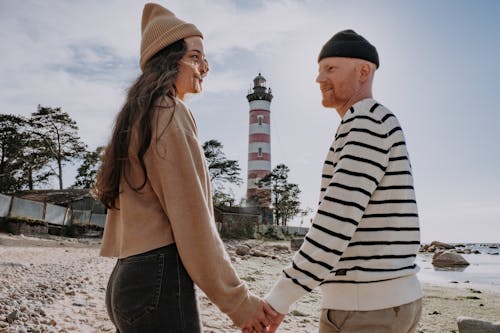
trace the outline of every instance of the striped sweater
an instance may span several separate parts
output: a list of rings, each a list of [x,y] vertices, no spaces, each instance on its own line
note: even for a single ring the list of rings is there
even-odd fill
[[[319,206],[303,244],[293,258],[292,265],[284,269],[283,274],[265,299],[280,313],[287,313],[291,304],[319,285],[323,296],[322,307],[327,309],[369,311],[402,305],[422,297],[422,291],[416,275],[419,269],[415,262],[420,240],[418,215],[410,161],[403,132],[396,117],[386,108],[372,99],[365,99],[353,105],[344,115],[328,153],[323,167]]]

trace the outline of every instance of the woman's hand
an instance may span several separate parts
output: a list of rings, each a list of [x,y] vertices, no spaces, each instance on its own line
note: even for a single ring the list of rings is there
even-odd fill
[[[242,333],[268,333],[268,326],[274,327],[274,332],[281,322],[282,318],[279,321],[279,317],[285,315],[281,315],[274,310],[272,308],[268,303],[261,299],[257,310],[254,314],[242,327]],[[276,321],[278,323],[276,327],[275,325]]]

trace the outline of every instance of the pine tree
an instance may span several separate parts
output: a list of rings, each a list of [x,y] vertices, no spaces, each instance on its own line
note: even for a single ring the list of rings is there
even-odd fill
[[[63,189],[63,166],[72,160],[81,157],[87,148],[78,135],[78,128],[76,122],[65,112],[59,107],[57,108],[43,107],[39,105],[37,111],[31,115],[30,124],[33,129],[33,139],[40,143],[43,150],[43,154],[52,162],[57,166],[51,168],[53,174],[58,178],[59,184],[59,189]]]
[[[290,170],[285,164],[279,164],[267,175],[259,181],[258,185],[259,187],[270,188],[271,192],[271,198],[274,214],[274,219],[277,225],[286,225],[290,220],[301,212],[300,207],[299,194],[301,192],[297,184],[291,183],[288,182],[288,174]],[[252,199],[258,202],[260,198],[257,197]]]
[[[82,163],[78,169],[76,178],[74,183],[71,187],[76,188],[89,189],[93,187],[98,170],[100,166],[101,158],[105,147],[100,146],[94,151],[88,151],[84,154]]]
[[[231,184],[240,185],[243,181],[240,175],[241,170],[237,160],[228,160],[223,151],[223,144],[214,139],[207,141],[203,144],[204,155],[207,161],[213,192],[214,205],[233,205],[235,201],[234,197],[230,190],[226,186]]]
[[[0,193],[6,193],[15,192],[21,190],[25,185],[22,178],[20,170],[22,170],[22,159],[21,161],[23,147],[22,143],[23,139],[22,129],[26,122],[24,118],[18,116],[6,114],[0,114]]]

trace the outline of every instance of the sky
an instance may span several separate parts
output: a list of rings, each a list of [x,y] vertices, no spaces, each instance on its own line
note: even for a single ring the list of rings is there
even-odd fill
[[[271,107],[272,165],[283,163],[290,168],[290,181],[300,186],[302,207],[315,209],[318,201],[322,165],[340,119],[335,110],[322,107],[320,91],[315,81],[317,70],[317,56],[323,44],[335,33],[344,29],[354,29],[376,46],[380,57],[380,67],[376,73],[373,92],[376,99],[395,113],[404,129],[413,169],[423,242],[435,240],[454,242],[500,242],[500,180],[498,169],[500,162],[500,82],[500,2],[495,0],[444,0],[440,1],[358,0],[349,1],[319,0],[244,1],[240,0],[174,0],[157,2],[173,11],[181,19],[193,23],[203,32],[205,49],[211,70],[204,82],[203,94],[188,97],[187,103],[195,115],[199,130],[200,143],[214,138],[223,143],[226,157],[238,160],[246,180],[248,139],[248,103],[245,97],[256,74],[262,73],[274,95]],[[78,123],[80,136],[91,150],[107,143],[115,117],[124,100],[126,90],[139,74],[140,19],[145,1],[100,0],[72,1],[44,0],[0,1],[0,112],[27,116],[36,111],[37,105],[62,108]],[[70,186],[74,180],[77,164],[65,168],[65,185]],[[245,184],[233,191],[238,198],[245,196]]]

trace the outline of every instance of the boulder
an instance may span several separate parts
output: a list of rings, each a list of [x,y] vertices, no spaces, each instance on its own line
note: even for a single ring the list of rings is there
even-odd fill
[[[465,259],[464,257],[459,254],[448,252],[438,252],[433,255],[432,263],[434,266],[441,267],[467,266],[470,264]]]
[[[431,241],[431,246],[434,246],[435,248],[448,249],[454,249],[455,247],[455,246],[442,242],[437,241],[433,241],[432,243]]]
[[[300,248],[304,241],[304,238],[294,238],[290,240],[290,248],[292,251],[296,251]]]
[[[468,317],[457,317],[457,321],[459,333],[496,333],[500,332],[500,322],[490,322],[476,319]]]
[[[250,252],[250,248],[248,246],[244,245],[238,245],[236,248],[236,254],[241,256],[248,255]]]

